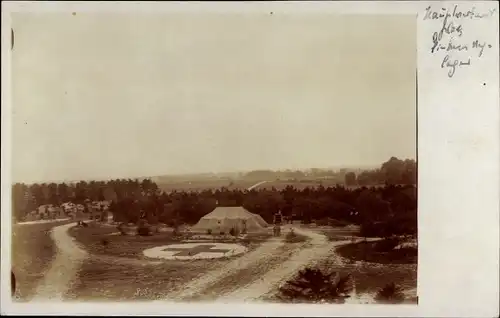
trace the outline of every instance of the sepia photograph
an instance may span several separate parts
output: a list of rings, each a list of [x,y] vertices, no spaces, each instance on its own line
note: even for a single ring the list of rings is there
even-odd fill
[[[72,302],[115,302],[168,301],[183,303],[354,304],[417,305],[418,256],[417,135],[417,18],[409,14],[332,14],[242,10],[238,12],[213,11],[129,12],[15,12],[11,14],[11,192],[12,203],[11,242],[11,298],[18,303],[41,301]]]

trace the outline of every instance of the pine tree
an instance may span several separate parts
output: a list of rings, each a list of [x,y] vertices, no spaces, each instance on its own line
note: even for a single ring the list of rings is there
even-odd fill
[[[375,298],[376,301],[382,303],[389,303],[393,304],[398,303],[402,303],[405,299],[404,295],[402,291],[398,286],[393,283],[390,283],[385,286],[379,290]]]
[[[300,271],[295,278],[287,282],[284,286],[280,288],[280,298],[285,301],[314,302],[344,303],[346,298],[350,297],[349,292],[352,287],[349,283],[350,275],[341,276],[340,274],[334,272],[330,273],[324,273],[318,269],[307,268]]]

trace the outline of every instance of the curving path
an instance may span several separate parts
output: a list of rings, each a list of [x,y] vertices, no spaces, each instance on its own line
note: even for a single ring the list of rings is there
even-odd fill
[[[310,238],[311,247],[305,248],[295,254],[285,262],[270,271],[266,273],[257,280],[250,284],[242,287],[235,291],[220,297],[217,301],[230,302],[243,302],[254,301],[274,290],[283,282],[291,278],[303,267],[326,255],[331,250],[332,244],[325,235],[314,232],[309,230],[294,228],[295,232]]]
[[[57,251],[56,256],[52,262],[51,266],[45,274],[43,279],[39,284],[35,293],[34,301],[43,300],[51,300],[62,301],[64,296],[73,280],[83,261],[86,257],[87,253],[77,245],[74,238],[69,235],[68,230],[78,223],[71,223],[55,227],[51,230],[51,237],[56,245]]]
[[[257,301],[264,296],[276,291],[284,283],[295,276],[299,270],[306,266],[311,266],[318,261],[329,255],[333,254],[336,263],[343,264],[344,262],[343,258],[335,253],[335,248],[342,245],[354,243],[350,240],[330,242],[326,236],[317,232],[307,229],[294,228],[295,232],[309,237],[311,246],[303,249],[299,252],[295,254],[285,262],[266,273],[257,280],[250,284],[242,287],[235,291],[220,297],[217,301],[226,302],[253,302]],[[364,303],[371,302],[372,295],[357,295],[354,288],[354,293],[351,297],[351,303]],[[356,242],[364,240],[360,238]]]
[[[168,294],[165,297],[169,299],[183,300],[181,299],[192,297],[198,294],[206,288],[220,280],[230,275],[234,274],[240,270],[262,260],[269,255],[272,255],[273,252],[284,244],[283,240],[279,239],[271,239],[264,243],[254,250],[217,269],[204,274],[196,279],[193,280],[179,290]]]
[[[24,225],[39,224],[52,223],[66,221],[71,219],[69,218],[61,218],[59,219],[53,219],[39,220],[33,221],[19,222],[12,225]]]
[[[250,190],[249,191],[251,190],[258,187],[259,186],[268,182],[270,181],[262,181],[260,182],[259,182],[253,185],[246,190]]]

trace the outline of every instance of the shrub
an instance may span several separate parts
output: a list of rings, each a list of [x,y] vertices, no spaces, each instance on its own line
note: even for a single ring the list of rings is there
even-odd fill
[[[174,237],[175,236],[180,236],[182,234],[178,226],[175,226],[172,233]]]
[[[158,224],[159,221],[158,217],[151,215],[153,216],[149,216],[147,222],[150,224]]]
[[[207,229],[207,234],[210,235],[212,234],[212,229]]]
[[[344,227],[350,224],[349,222],[342,220],[335,219],[329,218],[327,218],[328,225],[335,227]]]
[[[221,236],[224,236],[225,234],[225,232],[221,230],[220,233]]]
[[[285,301],[317,302],[344,303],[346,298],[350,297],[349,294],[352,288],[350,281],[350,275],[341,276],[340,274],[334,272],[330,273],[325,273],[318,269],[308,267],[300,271],[296,277],[286,282],[284,286],[280,287],[279,292],[279,298]]]
[[[141,222],[139,226],[137,228],[137,234],[141,236],[148,236],[152,234],[151,226],[145,222]]]
[[[323,219],[316,220],[315,223],[319,226],[324,226],[329,225],[329,223],[328,219],[323,218]]]
[[[101,245],[106,246],[108,246],[109,242],[108,239],[104,238],[103,237],[100,241]]]
[[[120,232],[122,235],[126,235],[127,233],[125,228],[125,224],[124,223],[120,223],[117,227],[117,228]]]
[[[401,303],[403,302],[405,298],[403,293],[399,286],[398,286],[393,283],[389,283],[378,291],[375,300],[380,303],[392,304]]]
[[[306,237],[300,234],[295,233],[293,229],[291,229],[290,232],[287,233],[285,237],[285,241],[288,243],[293,243],[304,242],[306,239]]]

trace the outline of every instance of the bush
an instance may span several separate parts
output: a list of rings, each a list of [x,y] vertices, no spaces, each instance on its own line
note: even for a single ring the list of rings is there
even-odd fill
[[[226,235],[225,234],[225,232],[221,230],[219,234],[222,236]]]
[[[147,224],[142,224],[144,225],[138,226],[137,230],[137,234],[141,236],[148,236],[152,234],[151,228],[152,227]]]
[[[159,221],[158,217],[154,216],[149,216],[147,222],[150,224],[158,224],[159,222]]]
[[[287,233],[285,237],[285,241],[288,243],[295,243],[302,242],[306,241],[306,237],[300,234],[295,233],[293,229],[291,229],[290,232]]]
[[[401,303],[405,300],[404,294],[403,293],[399,286],[398,286],[393,283],[389,283],[378,291],[375,300],[380,303],[392,304]]]
[[[210,235],[212,234],[212,229],[207,229],[207,234]]]
[[[175,226],[172,233],[174,237],[175,236],[180,236],[182,234],[178,226]]]
[[[348,222],[343,220],[334,219],[330,218],[328,220],[328,225],[336,227],[344,227],[350,224],[352,224]]]
[[[122,235],[126,235],[127,233],[126,229],[125,228],[126,224],[124,223],[120,223],[117,227],[117,228],[120,232]]]
[[[325,273],[318,269],[308,267],[300,271],[296,277],[286,282],[286,284],[279,289],[279,298],[285,301],[318,302],[340,303],[344,303],[346,298],[350,297],[349,293],[352,289],[352,285],[350,283],[350,275],[341,276],[340,274],[333,272],[329,273]]]
[[[109,240],[105,238],[102,238],[100,241],[101,245],[106,246],[110,245],[109,244]]]

